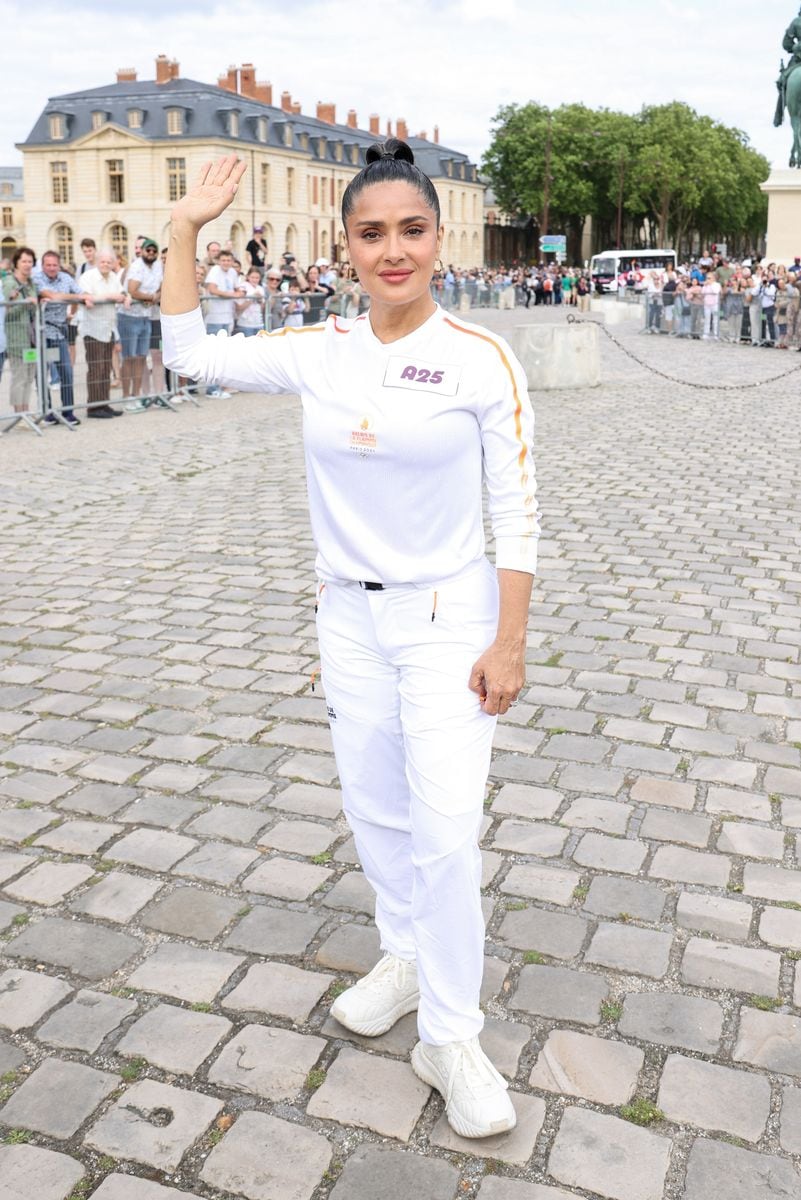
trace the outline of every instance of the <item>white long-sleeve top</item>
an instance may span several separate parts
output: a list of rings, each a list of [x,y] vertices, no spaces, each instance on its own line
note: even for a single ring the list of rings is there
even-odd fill
[[[438,309],[425,323],[401,339],[383,345],[374,334],[367,313],[351,320],[331,316],[324,324],[285,329],[253,338],[206,334],[200,310],[161,318],[165,366],[193,379],[258,392],[300,394],[303,411],[303,429],[311,523],[317,549],[317,572],[322,579],[425,584],[458,575],[483,555],[482,477],[487,487],[497,566],[534,574],[539,528],[532,449],[534,420],[524,372],[504,340]]]

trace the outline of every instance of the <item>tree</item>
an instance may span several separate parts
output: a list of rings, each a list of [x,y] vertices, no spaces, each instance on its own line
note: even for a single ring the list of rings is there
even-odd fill
[[[767,204],[758,184],[769,174],[769,163],[751,147],[745,134],[695,112],[688,104],[677,101],[664,105],[646,106],[636,116],[606,109],[593,110],[579,104],[564,105],[552,111],[537,103],[503,106],[495,116],[491,142],[482,164],[502,207],[510,214],[535,221],[540,232],[566,232],[574,259],[580,257],[580,241],[586,217],[592,216],[597,231],[608,244],[623,240],[622,229],[627,221],[634,230],[632,241],[655,240],[662,245],[689,246],[694,239],[719,240],[725,237],[732,245],[753,244],[765,232]]]

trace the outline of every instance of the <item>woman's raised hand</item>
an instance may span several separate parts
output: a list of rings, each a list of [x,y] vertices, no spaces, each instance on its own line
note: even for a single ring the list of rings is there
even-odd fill
[[[193,186],[172,208],[171,218],[174,223],[186,222],[198,230],[221,214],[233,201],[240,181],[246,169],[246,163],[238,159],[236,155],[230,155],[213,162],[204,163]]]

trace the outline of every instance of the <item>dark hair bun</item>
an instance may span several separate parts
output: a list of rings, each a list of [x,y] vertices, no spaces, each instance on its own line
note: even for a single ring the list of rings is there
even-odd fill
[[[412,150],[406,142],[396,138],[389,138],[385,142],[375,143],[366,150],[366,161],[367,165],[386,159],[390,159],[398,161],[404,161],[414,165],[414,155]]]

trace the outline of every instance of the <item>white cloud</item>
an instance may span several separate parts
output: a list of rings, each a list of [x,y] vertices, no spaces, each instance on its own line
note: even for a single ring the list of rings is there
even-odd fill
[[[413,132],[439,124],[443,141],[478,158],[488,142],[491,120],[500,104],[535,99],[551,105],[575,101],[636,111],[641,105],[680,98],[716,118],[745,130],[757,148],[784,167],[791,147],[789,125],[777,131],[771,126],[782,35],[797,8],[786,0],[766,0],[757,9],[751,0],[710,0],[703,8],[683,0],[667,0],[647,8],[638,0],[563,0],[559,6],[539,0],[377,0],[357,5],[351,0],[295,0],[283,2],[184,0],[78,0],[69,5],[40,0],[34,10],[17,0],[0,0],[0,28],[15,31],[4,57],[3,77],[5,102],[0,113],[0,163],[20,161],[13,143],[24,140],[49,96],[113,81],[118,66],[137,66],[141,78],[153,78],[155,55],[161,51],[179,59],[182,74],[213,83],[230,63],[255,60],[259,77],[273,81],[275,98],[286,88],[312,113],[318,100],[335,101],[340,119],[354,106],[363,126],[374,110],[385,120],[405,116]]]

